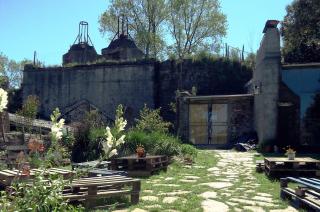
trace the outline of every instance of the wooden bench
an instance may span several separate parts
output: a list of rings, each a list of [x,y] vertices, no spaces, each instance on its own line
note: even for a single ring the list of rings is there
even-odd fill
[[[137,204],[139,201],[139,197],[141,186],[141,181],[138,179],[132,179],[134,178],[118,175],[111,176],[90,177],[73,180],[71,184],[64,189],[63,194],[63,198],[70,202],[75,201],[84,201],[87,207],[91,207],[96,205],[96,200],[102,198],[118,196],[127,195],[131,195],[131,204]],[[128,188],[131,187],[131,189]]]
[[[41,172],[41,170],[37,169],[31,169],[30,171],[30,175],[23,174],[22,172],[16,169],[12,169],[12,170],[7,169],[5,170],[1,170],[0,173],[0,185],[5,186],[9,186],[11,185],[13,180],[16,179],[22,180],[26,180],[34,178],[36,173],[39,172]],[[64,179],[67,179],[71,177],[74,173],[74,172],[68,170],[56,168],[51,168],[47,170],[46,169],[45,175],[53,174],[57,174],[62,175]]]
[[[307,210],[308,211],[312,210],[319,211],[320,211],[320,180],[315,178],[298,178],[289,177],[285,178],[280,178],[281,191],[280,195],[282,199],[289,199],[293,205],[297,208],[302,208]],[[298,184],[296,188],[294,189],[288,187],[289,182],[297,183]]]

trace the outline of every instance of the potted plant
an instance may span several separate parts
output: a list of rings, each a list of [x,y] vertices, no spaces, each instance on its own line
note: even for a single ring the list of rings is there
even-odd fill
[[[138,145],[137,146],[136,151],[137,157],[145,157],[146,156],[144,146],[140,144]]]
[[[288,147],[284,148],[286,152],[285,151],[285,155],[289,156],[288,157],[288,160],[294,160],[295,158],[296,151],[292,148],[290,146],[286,146]]]

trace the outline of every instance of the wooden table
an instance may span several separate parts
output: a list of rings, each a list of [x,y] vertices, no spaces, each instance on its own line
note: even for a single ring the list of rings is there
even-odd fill
[[[34,178],[36,173],[39,172],[43,171],[42,170],[36,169],[31,169],[30,171],[30,175],[23,174],[22,172],[16,169],[9,170],[7,169],[5,170],[1,170],[0,173],[0,185],[5,186],[10,186],[15,178],[21,180],[26,180]],[[73,171],[63,169],[55,168],[51,168],[46,170],[45,175],[53,174],[57,174],[62,175],[64,179],[67,179],[71,177],[74,173]]]
[[[63,194],[63,198],[69,201],[85,201],[87,207],[95,206],[97,199],[109,197],[127,195],[127,194],[131,195],[131,203],[136,205],[139,201],[139,197],[141,186],[141,181],[138,179],[132,179],[134,178],[118,175],[111,176],[91,177],[77,179],[72,181],[72,182],[69,186],[65,188]],[[127,188],[131,185],[131,189]]]
[[[271,175],[288,175],[311,176],[313,175],[320,176],[320,161],[309,157],[297,157],[293,160],[289,160],[288,158],[284,157],[266,157],[264,160],[264,166],[266,174],[270,176]]]
[[[127,171],[129,176],[149,176],[159,170],[167,170],[168,162],[168,157],[163,155],[148,155],[145,157],[138,157],[135,155],[131,155],[133,156],[122,157],[114,159],[111,162],[111,169],[116,170],[123,170]]]

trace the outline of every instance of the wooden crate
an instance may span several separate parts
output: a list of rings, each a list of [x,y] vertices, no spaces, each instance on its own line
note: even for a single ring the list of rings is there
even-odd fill
[[[95,200],[102,198],[129,195],[131,196],[131,203],[136,205],[139,201],[139,197],[141,186],[141,181],[138,179],[132,179],[134,178],[118,175],[114,175],[112,176],[90,177],[77,179],[72,181],[71,185],[66,187],[63,192],[63,198],[68,200],[69,202],[76,201],[84,201],[87,207],[95,206],[96,203]]]
[[[114,170],[122,170],[127,171],[129,176],[149,176],[160,170],[167,170],[168,162],[168,157],[166,156],[158,155],[154,156],[138,157],[134,155],[131,156],[123,157],[111,160],[111,168]]]
[[[282,199],[289,199],[293,206],[300,209],[304,209],[307,211],[320,211],[320,181],[319,179],[311,178],[298,178],[288,177],[286,178],[281,178],[281,191],[280,195]],[[299,183],[298,184],[298,185],[295,189],[287,187],[289,182]]]
[[[41,172],[41,170],[37,169],[31,169],[30,171],[30,175],[23,174],[22,172],[16,169],[12,169],[12,170],[7,169],[5,170],[1,170],[0,173],[0,185],[5,186],[10,186],[13,180],[16,179],[22,180],[26,180],[34,178],[34,177],[37,172]],[[45,175],[53,174],[57,174],[62,175],[64,179],[67,179],[71,177],[74,173],[74,172],[68,170],[56,168],[49,168],[45,173]]]

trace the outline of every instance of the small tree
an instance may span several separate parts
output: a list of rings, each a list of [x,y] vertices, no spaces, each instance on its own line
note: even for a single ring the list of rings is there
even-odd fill
[[[171,123],[167,122],[164,121],[160,114],[160,108],[154,110],[149,108],[145,105],[143,109],[140,112],[140,118],[138,119],[136,119],[137,125],[136,123],[136,128],[140,130],[148,132],[152,132],[156,131],[158,132],[167,133],[169,130],[170,125],[171,127]]]
[[[287,14],[284,18],[281,29],[283,37],[284,45],[282,50],[285,62],[292,63],[320,62],[320,32],[319,28],[320,22],[320,0],[294,0],[291,4],[286,7]]]
[[[38,109],[40,102],[37,96],[33,95],[29,95],[26,100],[23,104],[21,109],[16,113],[24,118],[23,119],[22,121],[27,127],[27,132],[31,132],[32,127],[32,123],[35,118],[36,118],[38,111]],[[25,131],[24,125],[22,129],[24,133]]]

